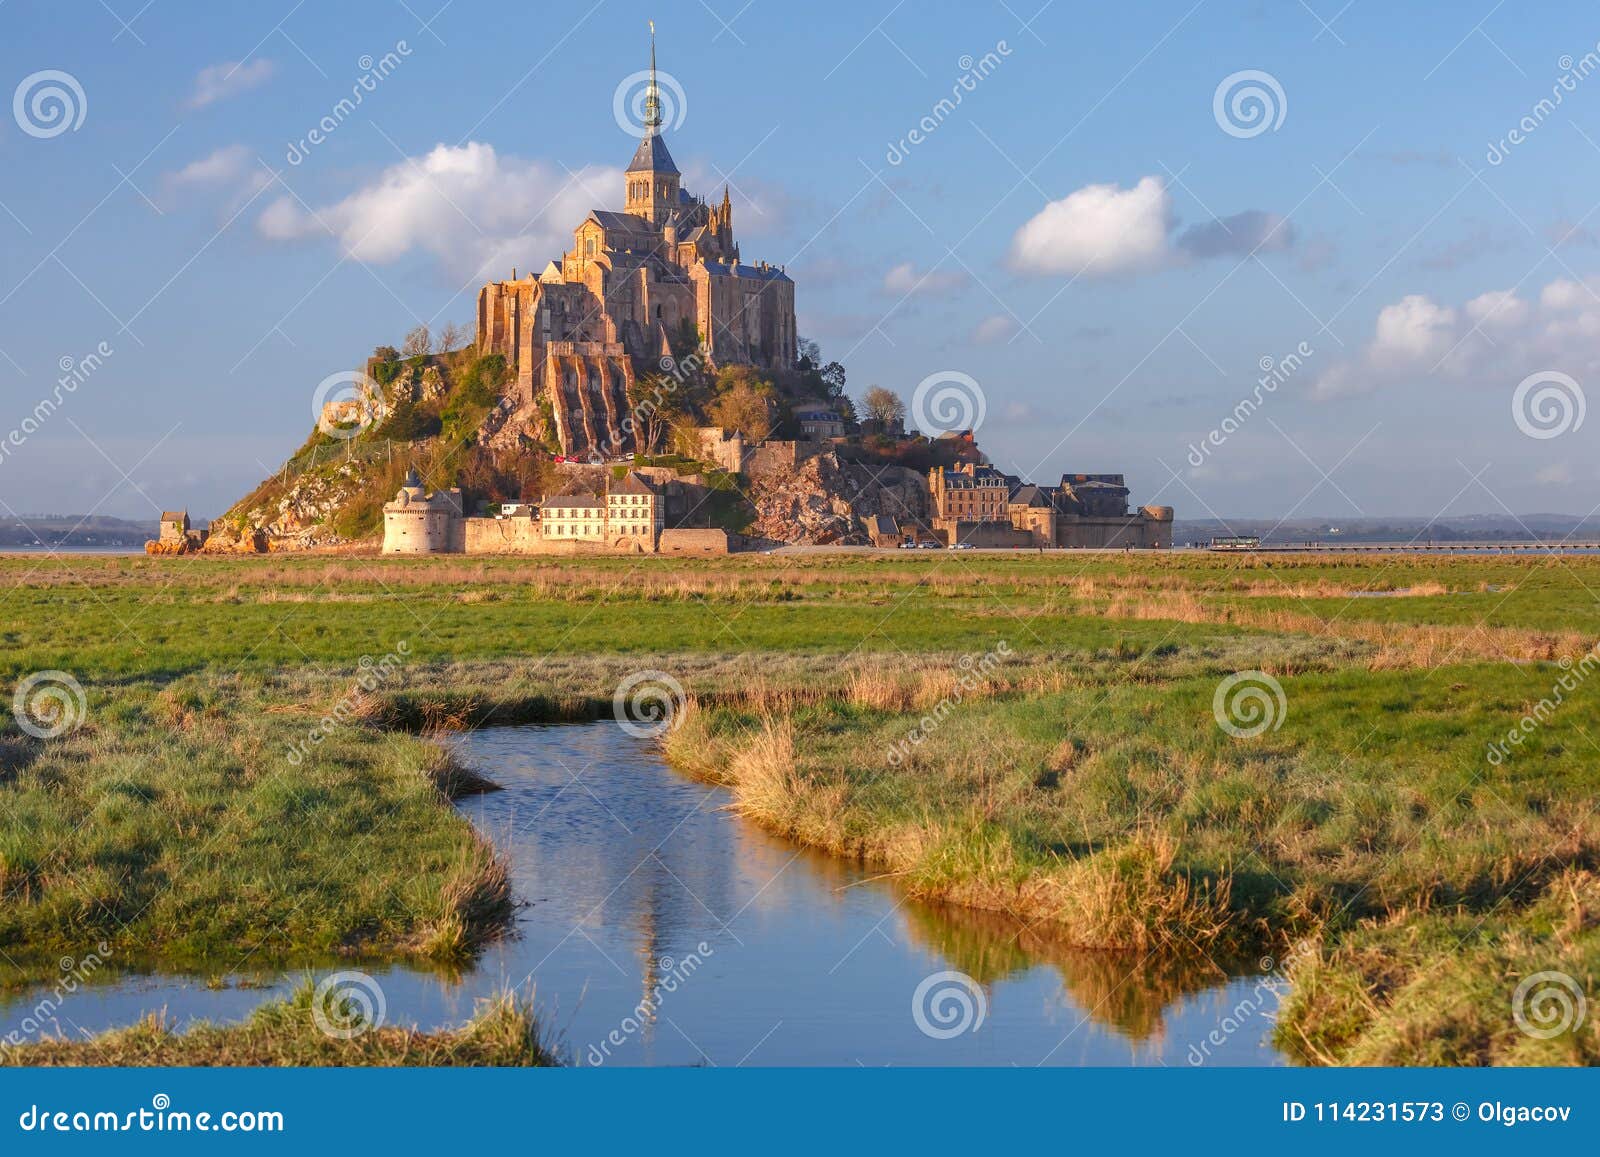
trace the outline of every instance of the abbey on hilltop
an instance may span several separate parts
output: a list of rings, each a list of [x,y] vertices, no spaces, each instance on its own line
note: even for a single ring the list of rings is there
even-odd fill
[[[602,446],[614,452],[636,449],[624,419],[636,375],[658,371],[664,359],[696,353],[713,367],[748,364],[776,370],[792,369],[798,356],[793,283],[780,266],[743,264],[734,234],[732,205],[726,187],[719,204],[710,204],[686,190],[664,139],[652,33],[650,82],[644,105],[644,134],[625,173],[623,211],[593,209],[575,229],[573,248],[538,274],[485,284],[478,297],[477,344],[479,355],[502,353],[515,371],[517,403],[548,415],[565,454],[586,454]]]

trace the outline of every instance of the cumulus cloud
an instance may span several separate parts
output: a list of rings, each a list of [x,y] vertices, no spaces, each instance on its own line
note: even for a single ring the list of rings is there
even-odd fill
[[[951,292],[964,286],[967,281],[966,275],[960,271],[935,269],[919,273],[912,262],[905,262],[891,268],[884,277],[882,287],[884,292],[900,296],[925,295],[937,295]]]
[[[574,173],[536,161],[500,156],[491,145],[473,142],[457,147],[439,145],[424,156],[397,163],[342,200],[308,210],[288,196],[275,201],[261,214],[256,227],[268,239],[287,240],[332,235],[347,254],[364,262],[387,263],[416,252],[431,254],[456,277],[518,267],[538,270],[571,246],[571,230],[592,209],[616,202],[624,179],[619,169],[590,165]]]
[[[1473,297],[1457,309],[1416,293],[1384,306],[1377,315],[1372,336],[1357,354],[1332,366],[1312,384],[1311,397],[1328,399],[1392,388],[1432,378],[1455,383],[1483,382],[1510,389],[1533,372],[1555,370],[1585,381],[1600,381],[1600,354],[1596,354],[1596,339],[1600,337],[1600,278],[1581,282],[1563,279],[1546,284],[1535,301],[1518,296],[1513,290],[1491,290]]]
[[[276,68],[275,62],[263,57],[247,62],[224,62],[204,68],[197,74],[191,94],[186,103],[190,109],[199,109],[262,84],[272,76]]]
[[[1019,272],[1039,274],[1113,274],[1143,271],[1159,267],[1169,259],[1169,234],[1174,223],[1169,193],[1160,179],[1149,175],[1127,190],[1112,184],[1092,184],[1050,203],[1016,232],[1011,243],[1009,262]]]
[[[1004,315],[992,315],[981,320],[973,330],[971,336],[972,341],[979,344],[990,344],[1002,341],[1010,337],[1018,328],[1017,324],[1011,317]]]
[[[1041,275],[1106,276],[1147,272],[1211,258],[1287,250],[1294,242],[1292,227],[1284,216],[1256,209],[1191,225],[1180,232],[1170,192],[1162,180],[1149,175],[1127,190],[1112,184],[1089,185],[1047,205],[1014,234],[1007,261],[1016,272]]]

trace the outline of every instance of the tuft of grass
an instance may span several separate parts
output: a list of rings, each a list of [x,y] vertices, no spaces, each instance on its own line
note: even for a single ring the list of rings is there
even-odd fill
[[[530,1005],[508,993],[479,1003],[472,1020],[461,1028],[432,1033],[385,1025],[367,1028],[347,1038],[324,1033],[313,1014],[313,986],[308,980],[286,1000],[260,1006],[241,1024],[199,1023],[180,1033],[159,1014],[151,1014],[131,1027],[80,1040],[49,1039],[0,1050],[0,1065],[45,1067],[99,1065],[129,1067],[166,1066],[460,1066],[547,1067],[559,1064],[557,1052],[541,1031]]]

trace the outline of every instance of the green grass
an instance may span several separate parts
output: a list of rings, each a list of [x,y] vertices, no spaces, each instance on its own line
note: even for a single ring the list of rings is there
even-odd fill
[[[0,985],[49,978],[57,956],[106,940],[116,967],[267,968],[353,958],[461,963],[503,927],[510,900],[504,868],[447,801],[467,788],[427,731],[602,713],[621,678],[645,666],[673,672],[697,700],[673,746],[685,771],[726,781],[752,820],[834,852],[880,862],[917,895],[1026,917],[1053,943],[1148,952],[1169,996],[1241,953],[1293,953],[1296,988],[1280,1024],[1280,1043],[1307,1062],[1593,1060],[1593,1036],[1535,1045],[1506,1025],[1511,990],[1525,974],[1566,970],[1594,997],[1600,736],[1587,683],[1498,765],[1485,752],[1540,700],[1599,633],[1600,559],[1235,557],[1169,555],[761,556],[714,560],[307,557],[0,559],[0,672],[8,687],[37,670],[65,670],[82,684],[88,709],[78,730],[53,741],[0,731],[0,950],[10,959]],[[1289,704],[1281,727],[1249,740],[1228,737],[1212,717],[1212,696],[1222,676],[1256,668],[1273,673]],[[1158,1022],[1161,998],[1119,996],[1111,968],[1102,993],[1129,1026]],[[950,697],[973,658],[1008,652],[981,686]],[[181,1047],[144,1025],[146,1051]],[[1404,591],[1403,598],[1351,598],[1355,591]],[[400,656],[375,684],[369,665]]]
[[[202,1023],[179,1033],[155,1014],[130,1027],[85,1040],[45,1040],[0,1050],[0,1065],[53,1066],[109,1065],[114,1066],[463,1066],[548,1067],[559,1063],[554,1049],[543,1038],[529,1006],[507,996],[480,1003],[472,1020],[460,1029],[431,1033],[346,1019],[328,1020],[338,1032],[331,1035],[319,1026],[313,1014],[314,988],[307,982],[288,999],[260,1006],[244,1023],[225,1025]]]

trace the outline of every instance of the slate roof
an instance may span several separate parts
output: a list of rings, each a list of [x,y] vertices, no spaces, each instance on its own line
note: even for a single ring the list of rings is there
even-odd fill
[[[1052,505],[1045,491],[1040,487],[1034,484],[1024,484],[1016,489],[1009,498],[1010,503],[1031,507],[1046,508]]]
[[[752,279],[772,281],[787,281],[791,280],[779,267],[771,266],[764,268],[742,264],[729,265],[718,262],[701,261],[700,265],[712,276],[735,276]]]
[[[615,494],[656,494],[658,489],[636,471],[630,471],[625,474],[624,478],[610,486],[608,493]]]
[[[674,174],[680,173],[668,150],[663,137],[658,134],[651,134],[641,139],[632,160],[627,169],[628,173],[653,171]]]
[[[1006,487],[1006,482],[1004,476],[991,468],[978,468],[973,476],[961,471],[944,469],[944,484],[949,489],[968,489]]]
[[[544,500],[543,509],[580,509],[603,508],[605,504],[600,498],[591,494],[578,494],[553,496]]]
[[[598,209],[590,210],[590,218],[596,221],[605,229],[631,233],[654,233],[654,226],[645,218],[630,213]]]

